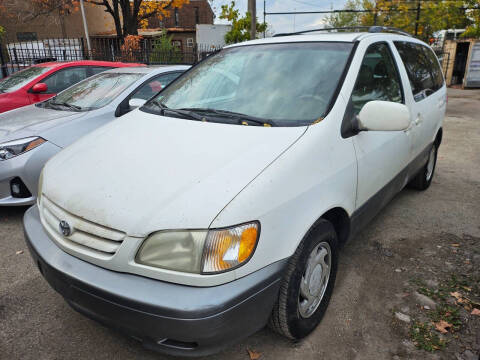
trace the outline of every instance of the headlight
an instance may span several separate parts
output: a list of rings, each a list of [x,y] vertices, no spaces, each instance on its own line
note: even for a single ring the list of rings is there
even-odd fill
[[[153,234],[145,240],[136,255],[136,262],[144,265],[178,271],[194,273],[215,273],[230,270],[248,261],[254,253],[259,235],[259,222],[253,222],[224,229],[184,231],[161,231]]]
[[[0,144],[0,160],[6,160],[26,152],[33,149],[47,141],[40,137],[29,137],[25,138],[16,140],[3,143]]]

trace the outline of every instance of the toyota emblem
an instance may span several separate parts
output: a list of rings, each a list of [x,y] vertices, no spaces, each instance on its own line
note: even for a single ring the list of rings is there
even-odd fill
[[[66,237],[70,236],[71,234],[71,228],[67,221],[62,220],[61,222],[60,220],[59,226],[60,232]]]

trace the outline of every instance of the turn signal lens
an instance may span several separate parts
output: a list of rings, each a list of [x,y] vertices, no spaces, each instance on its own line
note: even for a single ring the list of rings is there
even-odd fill
[[[204,248],[203,263],[203,273],[212,273],[226,271],[234,268],[249,260],[255,250],[259,235],[259,222],[253,222],[226,229],[210,230],[208,233]]]

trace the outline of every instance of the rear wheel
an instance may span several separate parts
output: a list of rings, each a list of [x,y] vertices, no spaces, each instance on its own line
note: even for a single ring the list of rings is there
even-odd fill
[[[434,143],[431,148],[427,162],[413,179],[409,182],[409,187],[419,190],[426,190],[430,185],[434,175],[436,165],[437,157],[437,152],[438,148],[436,143]]]
[[[337,268],[338,256],[337,235],[331,223],[321,219],[299,245],[294,255],[290,258],[286,272],[280,288],[279,294],[270,319],[269,326],[275,331],[291,339],[300,339],[306,336],[314,330],[320,322],[326,310],[333,290]]]

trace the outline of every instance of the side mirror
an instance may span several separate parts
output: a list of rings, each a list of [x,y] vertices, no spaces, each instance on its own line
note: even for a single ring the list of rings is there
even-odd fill
[[[130,109],[138,108],[142,106],[146,103],[146,100],[137,98],[131,98],[129,101],[129,105]]]
[[[398,103],[386,101],[370,101],[363,106],[358,116],[358,129],[361,131],[399,131],[406,130],[410,125],[411,121],[409,109],[406,105]]]
[[[31,90],[32,90],[33,93],[43,93],[48,91],[48,87],[47,84],[43,83],[38,83],[34,85]]]

